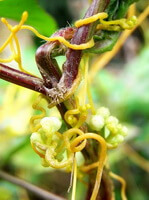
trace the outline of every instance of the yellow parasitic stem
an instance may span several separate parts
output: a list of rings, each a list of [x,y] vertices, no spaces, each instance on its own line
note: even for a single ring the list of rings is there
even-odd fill
[[[81,151],[86,145],[86,141],[84,138],[84,141],[76,147],[74,147],[73,152],[70,146],[71,142],[70,144],[70,139],[74,136],[78,135],[80,136],[84,135],[84,132],[77,128],[72,128],[63,133],[64,141],[65,141],[65,145],[67,148],[68,149],[72,151],[73,153],[76,152]]]
[[[1,59],[0,57],[0,62],[2,63],[6,63],[10,62],[14,60],[14,55],[11,55],[10,57],[6,59]]]
[[[98,167],[99,163],[100,162],[97,162],[93,163],[89,165],[83,166],[81,167],[81,171],[86,172],[87,172],[97,167]]]
[[[136,4],[134,4],[136,3],[132,4],[129,8],[127,15],[128,18],[130,18],[130,17],[135,15],[136,13]]]
[[[76,198],[75,199],[76,195],[76,190],[77,176],[77,163],[75,155],[74,154],[73,167],[73,171],[74,169],[73,176],[73,183],[72,192],[72,196],[71,200],[75,200]]]
[[[99,19],[104,19],[108,17],[108,14],[104,12],[100,13],[99,13],[87,18],[78,20],[79,21],[76,21],[74,25],[76,26],[74,27],[78,27],[77,28],[82,26],[85,25],[92,23],[98,20]]]
[[[1,18],[2,23],[4,23],[7,27],[9,31],[10,29],[11,34],[10,35],[6,41],[2,46],[0,49],[0,53],[1,52],[5,49],[8,44],[10,44],[10,48],[12,52],[12,56],[10,58],[6,59],[0,59],[0,62],[4,63],[13,61],[14,60],[18,63],[19,69],[23,72],[30,74],[31,74],[31,73],[25,70],[22,65],[21,54],[20,46],[19,41],[16,35],[16,34],[21,28],[24,23],[27,20],[28,14],[26,11],[22,14],[22,16],[21,20],[19,24],[14,26],[14,27],[11,26],[5,18]],[[15,48],[13,44],[13,39],[15,42],[16,48],[16,52],[15,49]]]
[[[79,143],[83,140],[88,139],[94,139],[98,141],[101,147],[100,149],[99,158],[99,164],[97,169],[97,173],[94,187],[93,192],[91,196],[91,200],[96,200],[96,199],[99,189],[101,181],[102,174],[104,165],[105,164],[106,156],[106,151],[107,149],[105,140],[99,135],[98,135],[94,133],[86,133],[86,134],[79,136],[72,142],[70,146],[72,150],[72,151],[76,152],[76,148]]]
[[[111,177],[117,180],[121,183],[122,187],[121,188],[121,194],[122,200],[127,200],[126,193],[126,184],[125,180],[121,177],[111,172],[109,173]]]
[[[60,41],[58,42],[62,43],[69,48],[76,50],[81,50],[93,47],[94,46],[94,42],[93,37],[89,42],[82,44],[78,45],[74,44],[72,44],[65,39],[65,38],[60,36],[52,37],[48,38],[50,37],[46,37],[42,35],[34,28],[30,26],[24,25],[20,28],[22,29],[26,29],[31,31],[38,37],[46,41],[54,42],[55,41]]]
[[[40,95],[38,97],[32,106],[34,110],[35,109],[41,111],[41,114],[32,116],[30,120],[30,127],[32,132],[37,132],[41,127],[40,123],[38,122],[35,126],[35,121],[38,120],[39,120],[46,116],[46,111],[43,107],[39,106],[39,103],[42,101],[43,97],[44,96]]]
[[[84,83],[83,81],[83,85],[80,89],[78,93],[78,95],[80,99],[81,105],[85,105],[86,97],[86,92],[87,94],[87,95],[91,111],[92,111],[92,115],[93,114],[95,113],[95,109],[93,101],[90,90],[89,78],[88,78],[89,62],[89,55],[86,55],[83,57],[84,65],[82,72],[83,71],[84,80],[83,78]]]

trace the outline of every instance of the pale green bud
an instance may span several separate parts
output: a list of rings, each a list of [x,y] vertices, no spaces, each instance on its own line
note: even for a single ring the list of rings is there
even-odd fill
[[[40,123],[42,127],[45,132],[53,133],[57,131],[61,128],[62,123],[60,119],[57,117],[44,117],[40,122]]]
[[[84,112],[91,108],[91,105],[90,104],[86,104],[86,105],[80,107],[80,111],[83,112]]]
[[[69,124],[73,124],[77,123],[77,118],[73,116],[70,115],[68,118],[68,122]]]
[[[103,128],[104,124],[104,118],[102,116],[98,115],[93,115],[93,117],[92,115],[89,123],[90,127],[94,130],[99,131]]]
[[[129,29],[133,28],[134,26],[137,22],[137,17],[135,16],[133,16],[127,20],[126,23],[126,28]],[[127,26],[128,24],[128,28]]]
[[[41,138],[41,136],[38,132],[34,132],[33,134],[32,132],[30,139],[32,144],[33,143],[37,142],[42,143],[43,142]]]
[[[127,127],[123,126],[120,124],[119,123],[117,127],[118,129],[118,133],[123,136],[127,136],[128,132],[128,131]]]
[[[134,22],[132,21],[128,21],[127,23],[131,28],[134,24]]]
[[[117,125],[113,124],[107,124],[106,126],[110,131],[112,135],[116,135],[118,132]]]
[[[135,24],[137,21],[137,17],[136,16],[132,16],[131,19]]]
[[[122,129],[124,127],[120,124],[118,124],[117,126],[119,133]]]
[[[108,140],[108,143],[112,144],[112,145],[117,143],[118,144],[123,142],[124,141],[124,137],[121,135],[117,135],[113,137]]]
[[[122,127],[120,134],[124,136],[127,136],[128,135],[128,131],[127,127],[123,126]]]
[[[117,143],[122,143],[124,141],[124,137],[121,135],[117,135],[116,134],[115,139]]]
[[[107,124],[114,124],[116,126],[118,123],[119,122],[117,118],[113,116],[111,116],[107,118],[106,123]]]
[[[102,117],[106,118],[110,116],[110,112],[108,108],[103,107],[99,107],[101,108],[97,109],[97,115],[101,115]]]

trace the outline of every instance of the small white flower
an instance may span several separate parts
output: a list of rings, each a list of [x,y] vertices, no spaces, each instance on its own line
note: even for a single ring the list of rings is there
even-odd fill
[[[102,116],[98,115],[95,115],[91,116],[91,118],[89,124],[92,129],[98,131],[102,129],[104,125],[104,118]]]
[[[115,139],[117,143],[122,143],[124,141],[124,137],[121,135],[117,135],[116,134]]]
[[[124,137],[121,135],[117,135],[113,137],[108,140],[108,144],[109,143],[113,145],[114,144],[118,144],[123,142],[124,141]]]
[[[43,142],[41,138],[41,136],[38,132],[34,132],[33,134],[32,132],[30,139],[32,143],[38,142],[42,143]]]
[[[112,135],[114,135],[118,134],[118,130],[117,125],[113,124],[107,124],[106,126],[110,131]]]
[[[101,108],[97,109],[97,114],[102,116],[102,117],[106,118],[110,116],[110,112],[108,108],[103,107],[99,107]]]
[[[40,122],[40,123],[42,127],[45,132],[53,133],[57,131],[61,128],[62,123],[60,119],[57,117],[44,117]]]
[[[107,124],[112,124],[117,125],[119,121],[118,120],[116,117],[112,116],[111,116],[107,118],[106,123]]]
[[[128,131],[127,127],[123,126],[122,127],[120,134],[124,136],[127,136],[128,135]]]

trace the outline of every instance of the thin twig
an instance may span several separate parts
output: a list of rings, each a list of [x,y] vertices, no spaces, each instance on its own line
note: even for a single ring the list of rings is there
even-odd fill
[[[47,191],[36,186],[23,180],[19,178],[13,177],[15,176],[10,175],[7,173],[1,170],[0,171],[0,176],[1,178],[6,180],[12,183],[24,188],[29,191],[47,200],[67,200],[65,199]]]

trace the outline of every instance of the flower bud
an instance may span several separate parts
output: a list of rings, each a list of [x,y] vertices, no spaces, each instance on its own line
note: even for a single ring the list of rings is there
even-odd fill
[[[108,144],[109,142],[110,144],[115,145],[117,143],[118,144],[123,142],[124,141],[124,137],[121,135],[117,135],[113,137],[108,140]]]
[[[91,118],[89,124],[92,129],[98,131],[102,129],[104,125],[104,118],[102,116],[98,115],[95,115],[91,116]]]
[[[34,132],[33,134],[32,132],[30,139],[32,144],[33,143],[37,142],[42,143],[43,142],[41,138],[41,136],[38,132]]]
[[[112,135],[116,135],[118,133],[118,129],[116,124],[115,126],[114,122],[113,124],[107,124],[106,126],[110,131]]]
[[[135,24],[137,21],[137,17],[136,16],[132,16],[131,19]]]
[[[124,141],[124,137],[121,135],[116,135],[115,137],[115,141],[118,143],[122,143]]]
[[[120,132],[121,135],[126,136],[128,135],[128,131],[127,127],[123,126],[122,127],[122,128]]]
[[[102,107],[97,110],[97,114],[102,116],[102,117],[106,118],[110,116],[110,112],[108,108]]]
[[[44,117],[40,122],[40,123],[42,127],[45,132],[53,133],[57,131],[61,128],[62,123],[60,119],[56,117]]]
[[[117,118],[113,116],[111,116],[107,118],[106,123],[107,124],[112,124],[116,126],[118,123],[119,122]]]

